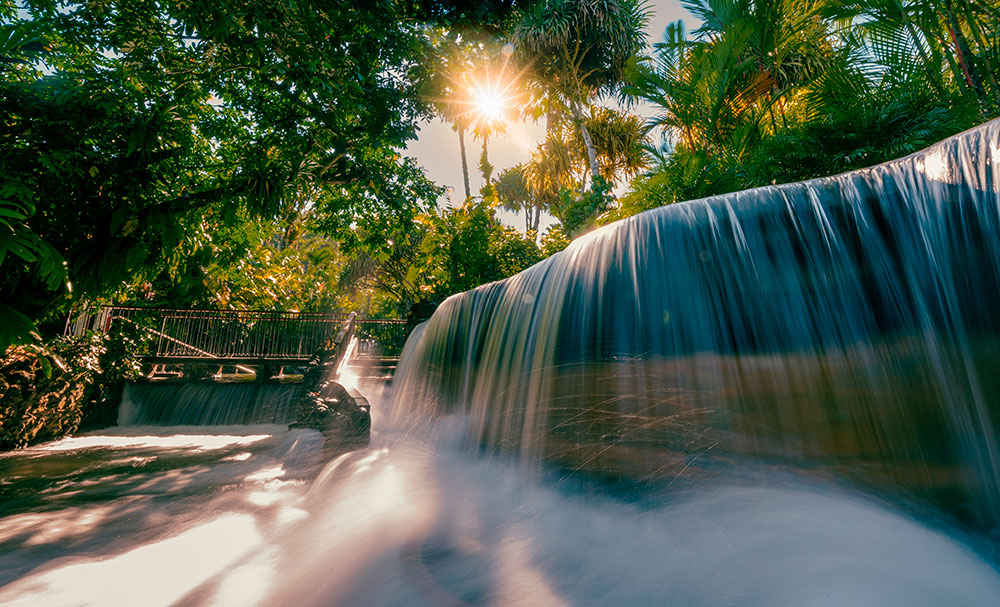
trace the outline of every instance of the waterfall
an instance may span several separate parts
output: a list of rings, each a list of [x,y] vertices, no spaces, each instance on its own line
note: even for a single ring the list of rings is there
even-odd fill
[[[287,424],[295,421],[298,402],[304,391],[303,384],[273,384],[261,382],[229,383],[215,382],[186,382],[182,383],[126,383],[118,416],[118,424],[122,426],[150,425],[165,426],[188,425],[218,425]]]
[[[520,462],[614,481],[687,483],[729,474],[778,469],[809,478],[832,479],[897,499],[930,504],[966,523],[985,529],[1000,527],[1000,312],[1000,121],[994,121],[899,160],[833,177],[756,189],[661,207],[615,223],[576,240],[566,249],[515,276],[448,298],[412,341],[396,374],[393,409],[399,415],[465,413],[470,444],[487,452],[516,455]]]

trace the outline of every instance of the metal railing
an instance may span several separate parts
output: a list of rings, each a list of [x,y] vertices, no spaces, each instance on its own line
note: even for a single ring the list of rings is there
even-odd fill
[[[170,359],[198,358],[267,359],[307,359],[319,349],[330,345],[348,318],[348,313],[311,313],[256,311],[163,309],[132,307],[103,307],[69,316],[66,325],[66,334],[80,334],[87,330],[107,332],[118,322],[131,322],[145,329],[152,337],[143,356],[147,358]]]
[[[330,313],[175,309],[109,306],[70,314],[65,327],[65,334],[81,334],[87,330],[108,333],[116,323],[127,322],[142,327],[151,337],[143,357],[162,360],[177,359],[212,358],[250,360],[306,360],[319,349],[332,348],[350,314],[344,313]],[[398,358],[408,335],[407,321],[392,319],[360,319],[352,312],[357,343],[354,356],[364,358]]]
[[[406,340],[409,334],[409,329],[405,320],[389,319],[359,319],[356,324],[355,335],[358,341],[355,353],[355,358],[399,358]]]

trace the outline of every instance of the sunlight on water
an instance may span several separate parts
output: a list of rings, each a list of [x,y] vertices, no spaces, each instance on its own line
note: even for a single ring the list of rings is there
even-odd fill
[[[133,607],[139,605],[154,607],[171,605],[201,583],[222,571],[260,542],[261,538],[251,517],[244,515],[226,515],[199,525],[174,537],[141,547],[111,558],[72,564],[26,578],[0,592],[0,603],[12,607],[36,607],[42,605],[78,605],[116,607]]]
[[[19,535],[25,535],[24,546],[31,546],[48,544],[68,540],[91,532],[98,527],[112,510],[111,505],[86,509],[77,507],[67,508],[57,513],[31,513],[12,516],[3,519],[0,529],[0,543],[9,541]]]
[[[354,370],[345,366],[341,368],[340,373],[338,377],[338,381],[346,390],[351,391],[356,390],[358,386],[358,376]]]
[[[40,451],[67,451],[91,448],[100,448],[119,449],[148,447],[153,448],[182,448],[203,451],[219,450],[236,445],[247,445],[270,437],[264,434],[244,436],[220,435],[180,435],[162,436],[147,435],[143,436],[87,436],[65,439],[39,447]]]
[[[926,155],[921,165],[923,171],[928,179],[940,181],[947,181],[951,179],[947,157],[942,153],[938,152]]]
[[[1000,121],[993,121],[907,158],[839,176],[739,192],[657,208],[596,230],[522,273],[446,299],[416,337],[394,375],[400,424],[465,412],[471,421],[465,443],[481,452],[514,457],[540,474],[549,467],[617,483],[681,485],[704,482],[734,469],[757,471],[756,462],[818,480],[836,480],[901,502],[927,504],[979,531],[1000,536],[1000,441],[1000,314],[1000,176],[995,169]]]
[[[276,573],[273,562],[265,562],[258,564],[250,564],[240,565],[227,574],[209,604],[219,607],[252,607],[259,604],[260,597],[264,594],[273,582]]]
[[[248,459],[207,461],[192,453],[190,457],[207,477],[185,495],[130,494],[125,486],[101,506],[73,505],[56,511],[0,517],[0,566],[10,573],[13,563],[25,573],[0,584],[0,604],[13,606],[112,605],[214,605],[277,607],[288,605],[395,605],[416,607],[446,605],[714,605],[991,606],[1000,594],[1000,579],[995,568],[963,544],[960,533],[939,531],[863,496],[774,476],[770,487],[718,481],[670,496],[653,493],[641,503],[628,503],[584,488],[571,490],[535,479],[514,462],[479,457],[460,446],[465,420],[451,417],[420,438],[404,427],[384,426],[372,448],[343,455],[319,470],[306,464],[323,455],[309,430],[277,435]],[[100,474],[100,461],[91,459],[91,474]]]

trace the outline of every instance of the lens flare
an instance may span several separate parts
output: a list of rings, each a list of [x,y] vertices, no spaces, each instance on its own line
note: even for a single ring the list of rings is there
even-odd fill
[[[495,122],[503,121],[506,116],[506,112],[508,108],[508,100],[503,96],[503,92],[493,87],[477,87],[473,92],[473,97],[475,101],[476,110],[480,117],[486,121]]]

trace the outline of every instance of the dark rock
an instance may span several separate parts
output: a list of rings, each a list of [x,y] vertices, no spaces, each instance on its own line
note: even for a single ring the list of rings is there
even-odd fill
[[[310,428],[322,432],[326,438],[326,446],[336,452],[343,452],[367,446],[370,438],[370,409],[367,402],[360,394],[352,394],[338,382],[328,378],[333,377],[333,370],[329,365],[324,368],[323,357],[319,357],[306,372],[304,380],[306,391],[299,403],[296,422],[291,424],[290,428]]]

